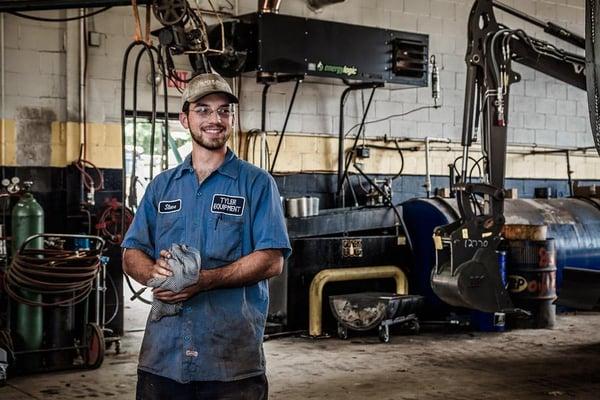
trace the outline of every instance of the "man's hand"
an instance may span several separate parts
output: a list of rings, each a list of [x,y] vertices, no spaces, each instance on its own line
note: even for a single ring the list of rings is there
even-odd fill
[[[181,291],[177,293],[171,291],[166,289],[156,288],[152,290],[154,298],[162,301],[166,303],[176,303],[184,301],[188,299],[200,291],[201,289],[198,284],[194,284],[185,288]],[[166,260],[171,258],[171,254],[166,250],[162,250],[160,253],[160,258],[156,264],[160,264],[161,268],[163,264],[167,266],[168,270],[172,273],[168,264]]]
[[[182,302],[190,298],[199,292],[200,288],[198,284],[194,284],[185,288],[178,293],[173,292],[165,289],[155,288],[152,290],[154,298],[167,303],[175,303]]]
[[[168,258],[170,258],[170,254],[166,250],[162,250],[160,254],[162,256],[154,263],[151,274],[151,277],[157,279],[164,279],[173,275],[173,273],[167,261]]]

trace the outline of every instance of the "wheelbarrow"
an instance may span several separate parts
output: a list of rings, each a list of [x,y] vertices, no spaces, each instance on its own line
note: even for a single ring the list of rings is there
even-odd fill
[[[348,339],[348,330],[365,331],[377,328],[380,341],[386,343],[390,342],[390,326],[398,324],[405,325],[411,333],[418,334],[420,327],[416,314],[423,302],[423,296],[415,295],[402,295],[390,293],[374,292],[365,292],[330,296],[329,303],[333,314],[337,321],[337,334],[340,339]]]

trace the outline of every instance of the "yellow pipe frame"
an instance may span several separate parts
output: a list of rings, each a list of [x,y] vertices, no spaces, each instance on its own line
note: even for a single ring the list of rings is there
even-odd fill
[[[401,269],[396,266],[372,266],[370,267],[353,267],[347,268],[325,269],[319,272],[312,280],[309,290],[309,332],[310,336],[322,336],[322,297],[324,285],[329,282],[389,278],[394,278],[396,282],[396,294],[408,294],[408,285],[406,275]]]

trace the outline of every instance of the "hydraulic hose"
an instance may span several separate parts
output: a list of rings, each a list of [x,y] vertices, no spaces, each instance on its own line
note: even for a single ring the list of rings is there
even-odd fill
[[[56,237],[83,237],[92,239],[96,242],[96,246],[89,250],[39,249],[29,249],[25,247],[36,237],[54,237],[53,235],[42,234],[32,236],[27,239],[15,255],[11,263],[7,268],[4,286],[6,293],[17,302],[28,305],[46,307],[50,306],[73,305],[85,300],[92,290],[94,281],[101,266],[100,258],[105,243],[101,238],[94,236],[66,235],[57,235]],[[41,301],[31,300],[24,292],[44,295]]]

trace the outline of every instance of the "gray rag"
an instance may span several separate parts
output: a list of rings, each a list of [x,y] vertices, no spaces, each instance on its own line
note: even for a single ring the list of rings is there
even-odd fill
[[[164,289],[177,293],[187,287],[196,283],[201,266],[201,257],[199,251],[184,244],[172,244],[168,251],[171,255],[167,262],[173,272],[173,276],[158,278],[152,278],[147,282],[147,286]],[[157,299],[153,299],[150,314],[151,321],[157,321],[166,316],[170,316],[178,314],[182,308],[182,302],[172,304],[163,302]]]

